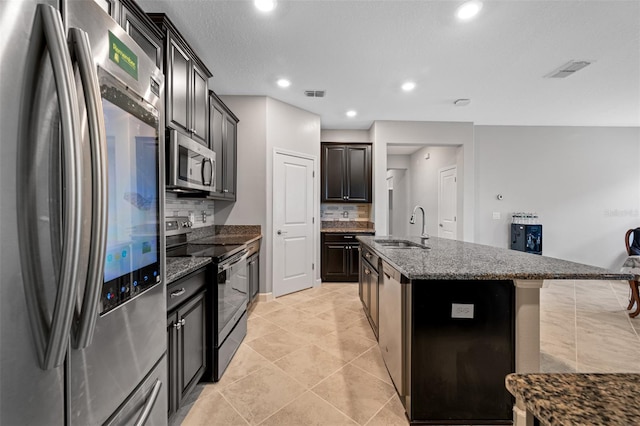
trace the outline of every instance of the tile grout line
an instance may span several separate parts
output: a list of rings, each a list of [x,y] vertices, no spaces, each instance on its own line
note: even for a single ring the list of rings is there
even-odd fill
[[[239,411],[225,396],[220,390],[217,390],[218,394],[220,394],[222,398],[226,401],[237,414],[244,420],[246,424],[250,426],[251,424]]]
[[[362,426],[367,426],[386,406],[391,402],[396,395],[396,392],[394,388],[394,392],[392,396],[384,403],[380,409],[373,414],[373,416]]]

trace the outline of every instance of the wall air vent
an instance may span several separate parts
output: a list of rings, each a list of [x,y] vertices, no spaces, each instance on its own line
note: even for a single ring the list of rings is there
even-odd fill
[[[544,77],[546,78],[565,78],[573,74],[591,64],[594,61],[578,60],[573,60],[563,65],[549,74]]]
[[[304,92],[306,97],[313,97],[320,98],[325,96],[325,91],[323,90],[307,90]]]

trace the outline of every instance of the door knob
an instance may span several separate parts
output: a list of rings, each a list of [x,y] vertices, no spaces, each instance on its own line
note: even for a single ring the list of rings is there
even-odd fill
[[[443,226],[442,222],[441,224],[439,224],[440,227],[444,227]]]
[[[278,230],[277,233],[277,235],[282,235],[287,233],[286,231]]]

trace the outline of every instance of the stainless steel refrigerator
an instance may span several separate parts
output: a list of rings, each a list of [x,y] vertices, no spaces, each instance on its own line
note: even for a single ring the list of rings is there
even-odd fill
[[[164,252],[161,219],[164,191],[162,169],[164,146],[159,134],[164,127],[163,98],[163,75],[128,35],[91,0],[48,1],[14,0],[0,2],[0,175],[2,187],[0,206],[0,425],[34,425],[167,424],[166,318],[163,276]]]

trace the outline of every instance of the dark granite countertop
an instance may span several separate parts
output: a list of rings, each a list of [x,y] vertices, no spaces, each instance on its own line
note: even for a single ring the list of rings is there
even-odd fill
[[[256,234],[218,234],[190,241],[190,244],[218,245],[227,245],[248,244],[262,238],[261,234],[254,235]]]
[[[188,243],[193,244],[220,245],[248,244],[261,238],[261,226],[257,225],[215,225],[206,227],[193,229],[188,236]]]
[[[348,233],[352,234],[357,233],[375,233],[375,229],[369,228],[360,228],[362,227],[354,228],[343,227],[339,228],[321,228],[321,233]]]
[[[598,425],[619,426],[640,424],[640,406],[637,399],[640,394],[640,374],[619,373],[615,374],[590,374],[570,373],[568,374],[511,374],[506,377],[505,384],[510,393],[523,402],[527,410],[543,423],[550,426]]]
[[[207,265],[213,260],[209,257],[167,257],[166,262],[166,275],[167,285]]]
[[[442,280],[454,279],[473,280],[513,279],[530,280],[552,279],[619,280],[632,280],[632,275],[583,264],[501,248],[433,237],[423,243],[430,249],[414,248],[387,248],[375,242],[382,240],[406,240],[416,243],[422,244],[420,237],[389,237],[357,236],[358,240],[370,247],[385,260],[409,279]]]

